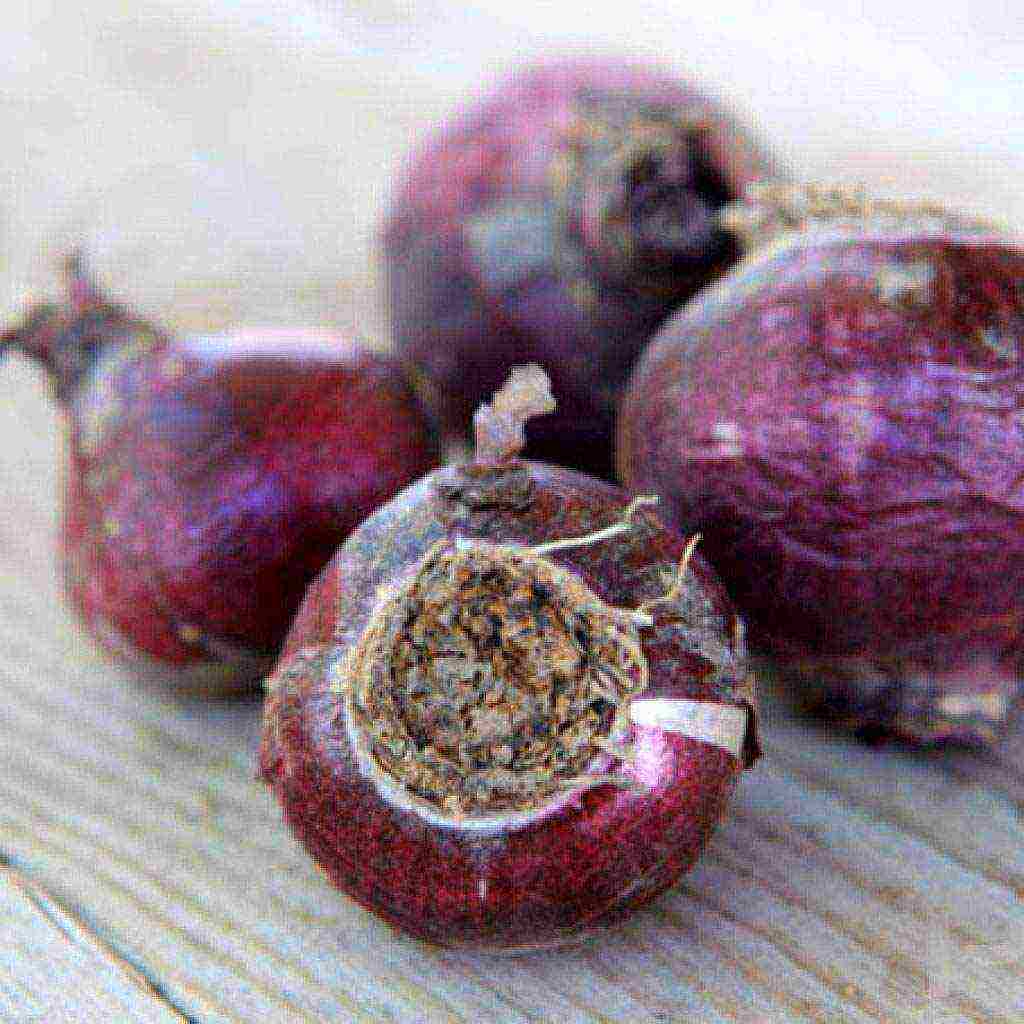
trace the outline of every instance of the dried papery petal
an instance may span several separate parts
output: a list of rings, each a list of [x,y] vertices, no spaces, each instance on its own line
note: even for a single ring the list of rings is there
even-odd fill
[[[521,454],[525,446],[525,424],[532,417],[553,412],[556,408],[548,376],[540,366],[532,364],[512,369],[508,381],[494,396],[490,403],[482,405],[473,416],[476,436],[475,462],[485,464],[501,464]]]
[[[689,543],[653,518],[650,501],[574,472],[510,457],[525,408],[539,415],[549,406],[542,376],[520,373],[486,412],[514,410],[495,445],[486,431],[475,462],[432,473],[368,519],[342,547],[305,600],[268,691],[260,767],[300,839],[336,886],[410,934],[448,944],[500,951],[565,943],[652,900],[693,864],[741,773],[757,756],[751,686],[741,627],[718,583]],[[524,401],[526,379],[538,401]]]
[[[630,529],[632,517],[638,509],[658,504],[657,496],[638,496],[632,500],[624,510],[619,521],[592,533],[580,537],[562,538],[536,545],[531,549],[534,554],[543,554],[586,545],[609,539]]]
[[[934,206],[875,199],[856,191],[764,184],[732,224],[746,217],[753,251],[733,272],[667,323],[640,361],[623,405],[618,454],[621,477],[632,487],[658,494],[679,526],[703,534],[703,548],[786,671],[800,680],[809,701],[845,724],[928,743],[944,740],[991,744],[1020,702],[1024,685],[1024,620],[1018,610],[1024,581],[1024,312],[1024,248],[985,222]]]
[[[407,379],[396,361],[326,332],[303,330],[237,330],[214,336],[176,339],[107,298],[76,253],[63,266],[64,301],[33,304],[0,344],[23,352],[44,365],[69,423],[62,551],[68,595],[93,635],[145,676],[184,689],[214,694],[253,685],[268,669],[307,584],[350,530],[370,511],[438,462],[438,443]]]

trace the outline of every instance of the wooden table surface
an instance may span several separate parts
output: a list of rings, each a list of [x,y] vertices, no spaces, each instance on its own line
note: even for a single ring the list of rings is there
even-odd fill
[[[784,693],[769,684],[764,707],[765,759],[743,780],[732,809],[696,870],[648,911],[585,945],[555,953],[499,958],[445,952],[399,936],[330,888],[288,832],[252,764],[261,720],[259,702],[201,703],[142,686],[98,653],[61,602],[54,557],[59,497],[60,423],[37,369],[14,357],[0,368],[0,1022],[360,1021],[885,1022],[1022,1024],[1024,1010],[1024,722],[990,756],[870,748],[801,719]],[[1019,73],[1021,15],[1002,2],[952,2],[939,19],[925,5],[865,0],[863,20],[814,2],[771,5],[725,0],[700,13],[652,0],[571,27],[573,5],[339,0],[138,0],[69,5],[16,1],[5,12],[5,64],[0,67],[0,130],[7,142],[0,207],[0,304],[5,304],[68,243],[85,241],[109,285],[174,327],[217,326],[243,319],[322,322],[375,334],[385,325],[374,296],[370,242],[388,168],[481,69],[585,29],[617,44],[678,54],[762,121],[798,174],[852,180],[945,198],[1024,225]]]
[[[1024,730],[1015,728],[996,757],[871,749],[800,720],[783,693],[768,692],[764,720],[766,757],[742,782],[733,810],[697,869],[654,907],[589,944],[556,953],[500,958],[444,952],[401,937],[331,889],[288,833],[268,792],[254,778],[253,758],[260,724],[259,702],[202,703],[140,685],[98,654],[61,602],[54,559],[60,425],[36,368],[14,359],[1,370],[5,400],[0,407],[0,975],[0,1022],[32,1021],[681,1021],[1017,1022],[1024,1018]]]

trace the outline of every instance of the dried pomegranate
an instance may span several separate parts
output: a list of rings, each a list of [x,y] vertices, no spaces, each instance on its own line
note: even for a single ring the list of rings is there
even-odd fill
[[[304,330],[244,331],[177,341],[104,298],[74,259],[69,265],[67,302],[35,307],[20,326],[3,335],[0,346],[19,348],[43,364],[67,416],[69,435],[63,549],[68,594],[91,631],[110,648],[151,672],[160,664],[171,668],[177,686],[212,691],[254,683],[270,666],[309,581],[351,529],[371,511],[439,461],[437,445],[408,382],[393,360],[329,334]]]
[[[606,57],[572,57],[524,67],[491,96],[471,106],[425,141],[401,180],[383,235],[396,348],[422,369],[428,392],[449,429],[466,431],[473,411],[519,362],[537,361],[550,373],[560,404],[556,414],[529,427],[529,455],[610,475],[614,407],[631,364],[647,338],[673,309],[737,258],[736,244],[716,223],[715,212],[750,182],[769,173],[769,160],[728,114],[686,82],[651,65]]]
[[[574,471],[518,460],[526,417],[552,408],[547,378],[537,366],[522,368],[477,416],[478,444],[475,462],[433,472],[365,521],[346,542],[307,595],[268,688],[260,766],[295,832],[332,881],[360,903],[411,934],[443,944],[497,950],[557,944],[620,917],[651,900],[691,867],[721,814],[742,768],[756,757],[742,629],[718,581],[689,545],[618,488]]]
[[[987,225],[933,207],[870,201],[860,195],[777,186],[758,189],[750,205],[730,213],[755,241],[785,230],[667,323],[639,363],[622,409],[619,470],[630,486],[658,493],[682,526],[703,533],[707,555],[756,629],[824,710],[868,731],[894,732],[917,741],[991,741],[1024,690],[1024,252]]]

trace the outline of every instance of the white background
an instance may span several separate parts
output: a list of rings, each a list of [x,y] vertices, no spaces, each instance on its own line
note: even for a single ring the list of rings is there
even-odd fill
[[[594,5],[487,0],[469,6],[442,0],[161,0],[9,1],[4,5],[0,100],[3,159],[0,165],[0,309],[9,309],[27,287],[45,283],[54,257],[69,245],[84,242],[109,286],[179,329],[238,321],[326,322],[374,336],[384,329],[373,300],[372,244],[390,173],[423,130],[484,78],[493,78],[515,60],[551,49],[600,48],[646,54],[695,75],[757,125],[798,177],[863,183],[899,193],[939,198],[1024,226],[1024,5],[1010,0],[807,2],[622,3]]]

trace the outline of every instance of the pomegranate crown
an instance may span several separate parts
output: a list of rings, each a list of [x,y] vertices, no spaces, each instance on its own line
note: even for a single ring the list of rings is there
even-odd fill
[[[30,295],[25,298],[0,332],[0,358],[9,350],[18,349],[44,366],[51,376],[58,398],[65,398],[100,346],[105,332],[103,326],[126,320],[129,316],[123,307],[110,301],[91,275],[82,252],[76,249],[59,261],[63,293],[60,301],[40,300]]]

